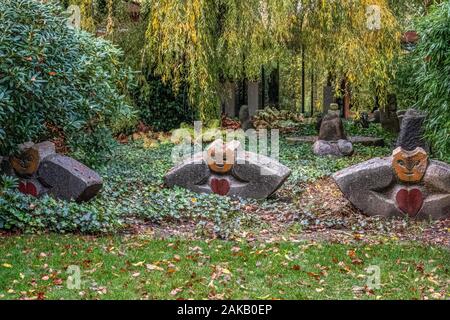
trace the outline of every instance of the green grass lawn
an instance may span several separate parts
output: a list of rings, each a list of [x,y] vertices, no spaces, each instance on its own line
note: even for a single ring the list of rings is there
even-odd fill
[[[38,235],[34,236],[13,236],[0,239],[0,299],[34,298],[59,299],[278,299],[434,299],[448,298],[450,253],[445,249],[408,244],[352,245],[318,243],[295,243],[251,244],[214,240],[209,241],[153,240],[142,237],[93,237],[69,235]],[[366,287],[369,266],[380,267],[381,288],[371,290]],[[81,272],[81,288],[67,289],[68,269],[71,265],[79,267]]]

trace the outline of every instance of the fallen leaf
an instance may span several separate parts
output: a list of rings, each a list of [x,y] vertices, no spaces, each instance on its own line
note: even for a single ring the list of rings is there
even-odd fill
[[[163,271],[164,269],[156,265],[152,264],[146,264],[147,271],[148,270],[152,270]]]

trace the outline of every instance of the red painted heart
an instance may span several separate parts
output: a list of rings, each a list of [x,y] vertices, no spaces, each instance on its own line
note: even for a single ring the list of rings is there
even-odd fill
[[[24,194],[33,195],[31,196],[37,197],[38,193],[37,188],[32,182],[27,182],[21,181],[19,184],[19,191]]]
[[[221,196],[227,195],[230,189],[230,184],[228,180],[226,179],[220,179],[213,178],[210,182],[210,186],[213,192],[216,194],[223,195]]]
[[[418,213],[422,207],[424,201],[422,192],[418,189],[410,189],[412,190],[401,189],[396,196],[397,205],[399,209],[403,212],[407,214],[411,217],[415,217]]]

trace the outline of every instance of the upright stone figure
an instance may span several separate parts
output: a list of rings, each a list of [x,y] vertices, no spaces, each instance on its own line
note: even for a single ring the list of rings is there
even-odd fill
[[[352,142],[348,141],[344,131],[344,127],[341,119],[339,115],[339,109],[338,104],[332,103],[328,112],[323,118],[321,122],[318,140],[313,144],[313,151],[316,155],[325,156],[329,155],[336,156],[348,156],[353,154],[353,147]]]

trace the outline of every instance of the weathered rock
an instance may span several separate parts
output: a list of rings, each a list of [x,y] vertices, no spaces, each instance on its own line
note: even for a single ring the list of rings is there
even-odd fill
[[[229,170],[210,170],[217,167],[211,164],[211,152],[206,151],[198,153],[191,158],[183,161],[168,172],[165,177],[165,183],[168,187],[179,186],[183,187],[195,192],[204,193],[215,193],[221,195],[226,195],[236,197],[262,199],[271,195],[280,187],[290,174],[290,170],[273,159],[237,148],[224,146],[224,150],[232,149],[236,151],[232,161],[227,156],[227,163],[233,164]],[[213,142],[212,146],[217,147],[217,142]]]
[[[317,140],[313,145],[313,152],[315,155],[322,156],[326,156],[330,155],[335,156],[340,156],[342,155],[339,149],[337,142],[335,143],[323,140]]]
[[[355,165],[340,171],[334,174],[333,178],[347,199],[356,207],[367,215],[376,215],[387,216],[400,215],[395,206],[393,200],[385,199],[372,190],[379,190],[388,187],[394,180],[394,176],[391,167],[391,158],[375,158],[363,163]]]
[[[424,131],[423,126],[426,116],[423,114],[413,109],[409,109],[405,114],[402,121],[402,125],[400,133],[397,140],[396,146],[410,151],[415,149],[419,147],[429,152],[429,146],[424,138]]]
[[[405,154],[403,162],[408,172],[402,172],[399,177],[397,165],[399,149],[393,157],[371,159],[366,162],[341,170],[332,176],[347,199],[356,207],[366,214],[373,216],[379,215],[388,217],[395,216],[407,216],[417,219],[435,219],[448,218],[450,214],[450,166],[442,162],[431,160],[424,175],[422,171],[420,160],[413,160],[415,156],[422,154],[425,150],[419,149],[412,154],[404,150]]]
[[[246,105],[242,105],[239,112],[239,119],[241,124],[241,128],[245,131],[249,129],[253,129],[253,123],[252,125],[249,109],[250,108]]]
[[[48,157],[43,160],[38,172],[39,181],[49,189],[48,193],[59,199],[70,200],[74,200],[78,202],[87,201],[96,196],[102,187],[102,179],[97,173],[83,164],[69,157],[57,154],[55,154]]]
[[[425,181],[428,181],[429,184],[435,186],[438,190],[442,190],[450,195],[450,174],[449,165],[445,163],[440,161],[432,160],[427,169],[424,178]]]
[[[398,116],[399,122],[400,127],[401,129],[402,121],[407,110],[400,110],[396,112],[397,114],[397,118]]]
[[[335,102],[334,95],[334,88],[330,85],[328,85],[323,87],[323,113],[326,114],[327,114],[330,108],[330,105]]]
[[[337,141],[338,148],[341,154],[345,156],[351,156],[353,153],[353,146],[351,142],[347,140],[341,140],[343,139]]]
[[[318,140],[318,136],[301,136],[297,137],[287,137],[286,140],[287,142],[294,143],[309,143],[313,144],[314,143]]]
[[[380,111],[380,121],[383,128],[384,129],[393,133],[398,133],[400,130],[399,120],[396,113],[397,109],[397,99],[395,95],[391,94],[392,95],[388,95],[388,100],[387,105],[385,109]]]
[[[327,115],[324,116],[321,125],[319,135],[319,140],[332,141],[336,141],[342,139],[346,139],[346,134],[345,136],[342,120],[340,119],[338,111],[330,110]]]

